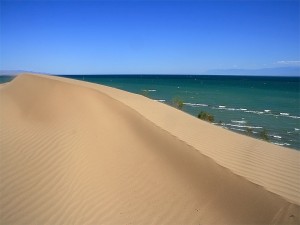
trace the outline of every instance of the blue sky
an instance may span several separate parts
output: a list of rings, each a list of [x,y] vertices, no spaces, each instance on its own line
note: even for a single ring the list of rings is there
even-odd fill
[[[1,0],[0,27],[0,70],[25,70],[58,74],[125,74],[129,73],[142,74],[160,73],[165,74],[199,74],[207,70],[218,69],[253,69],[300,65],[300,11],[300,1],[281,0],[229,1],[125,1],[73,1],[69,0],[25,1]]]

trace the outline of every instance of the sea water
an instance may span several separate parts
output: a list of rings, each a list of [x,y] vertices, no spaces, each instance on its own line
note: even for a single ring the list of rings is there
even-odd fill
[[[202,111],[207,112],[214,116],[214,123],[229,130],[261,139],[265,133],[271,143],[300,150],[300,77],[279,77],[247,76],[215,76],[173,75],[81,75],[79,76],[65,76],[67,77],[105,85],[144,95],[163,104],[171,104],[175,98],[179,99],[183,102],[183,106],[182,110],[196,117]]]

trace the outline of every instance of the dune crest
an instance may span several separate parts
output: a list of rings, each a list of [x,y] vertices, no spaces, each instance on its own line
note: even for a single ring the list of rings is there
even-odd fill
[[[273,145],[233,133],[199,120],[168,106],[134,94],[104,86],[56,77],[42,75],[22,74],[8,84],[0,86],[0,178],[0,224],[7,224],[300,224],[300,190],[299,177],[300,173],[299,152]]]

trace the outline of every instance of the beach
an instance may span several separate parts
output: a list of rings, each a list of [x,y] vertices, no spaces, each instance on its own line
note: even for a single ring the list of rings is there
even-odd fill
[[[300,224],[300,152],[235,133],[196,118],[172,107],[140,95],[127,92],[111,87],[54,76],[33,74],[21,74],[12,81],[0,86],[0,144],[1,148],[0,217],[0,224]]]
[[[245,135],[251,136],[258,139],[262,139],[262,133],[265,131],[268,141],[274,144],[294,149],[300,150],[300,112],[298,107],[300,100],[300,78],[294,77],[246,76],[189,75],[165,75],[161,74],[153,75],[65,75],[64,77],[81,80],[113,87],[133,93],[140,94],[157,101],[170,105],[174,105],[174,100],[178,100],[183,102],[183,106],[181,110],[195,117],[202,111],[207,112],[215,117],[213,123],[229,130]]]

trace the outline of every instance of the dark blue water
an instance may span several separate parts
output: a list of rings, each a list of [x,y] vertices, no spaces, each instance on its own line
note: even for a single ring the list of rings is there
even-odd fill
[[[300,77],[262,77],[240,76],[208,76],[140,75],[110,75],[104,76],[86,75],[82,76],[65,76],[67,77],[110,86],[125,90],[131,92],[145,95],[150,98],[171,105],[174,98],[179,98],[184,102],[183,111],[195,116],[201,111],[208,112],[214,116],[215,123],[233,131],[258,138],[261,138],[261,133],[265,130],[269,138],[272,143],[300,150]]]

